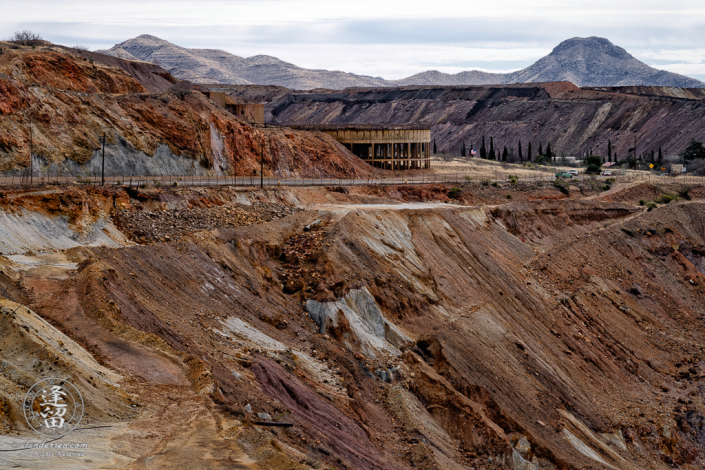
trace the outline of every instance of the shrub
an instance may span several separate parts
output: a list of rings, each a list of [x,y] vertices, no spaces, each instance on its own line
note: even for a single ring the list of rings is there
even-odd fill
[[[34,33],[29,30],[16,31],[10,41],[19,44],[27,46],[35,46],[40,43],[42,39],[39,35]]]
[[[606,185],[602,186],[602,189],[606,191],[611,189],[611,186],[608,184],[604,184]]]
[[[511,184],[517,184],[519,177],[515,175],[509,175],[509,179]]]
[[[459,187],[452,187],[448,192],[448,196],[453,199],[457,199],[460,196],[461,190]]]
[[[656,203],[652,202],[649,202],[647,205],[647,211],[650,211],[657,207],[658,207]]]
[[[639,202],[639,205],[642,206],[646,205],[646,201],[643,199],[642,198]]]
[[[492,185],[494,187],[499,187],[499,186],[498,182],[493,182]]]
[[[469,176],[465,176],[465,180],[467,181],[471,181],[472,179],[473,178]]]
[[[512,195],[511,194],[507,194],[506,197],[506,198],[511,200],[512,199]]]
[[[569,183],[559,179],[557,179],[553,181],[553,183],[554,187],[563,193],[563,194],[568,195],[570,194],[570,190]]]
[[[176,181],[174,181],[173,184],[174,187],[178,187],[178,182]]]
[[[691,192],[692,188],[688,186],[685,186],[678,191],[678,196],[686,200],[691,200],[692,196],[690,194],[690,190]]]
[[[669,194],[663,194],[663,195],[655,201],[662,204],[667,204],[676,199],[677,199],[676,196]]]
[[[605,180],[607,184],[614,184],[616,182],[616,178],[610,177]]]
[[[117,180],[116,183],[116,185],[122,185],[122,182],[119,180]]]
[[[481,184],[484,186],[489,186],[490,182],[490,180],[489,179],[485,179],[481,181]]]

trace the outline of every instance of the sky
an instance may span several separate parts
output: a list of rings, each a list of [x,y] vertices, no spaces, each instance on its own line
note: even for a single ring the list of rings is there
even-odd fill
[[[184,47],[221,49],[242,57],[265,54],[308,68],[338,70],[388,79],[398,79],[428,70],[455,73],[466,70],[506,72],[524,68],[547,54],[562,41],[574,37],[603,36],[651,66],[705,80],[705,1],[599,0],[497,0],[485,1],[425,0],[191,0],[111,0],[0,0],[0,39],[9,38],[15,31],[28,29],[55,43],[87,46],[92,50],[107,48],[142,34],[150,34]]]

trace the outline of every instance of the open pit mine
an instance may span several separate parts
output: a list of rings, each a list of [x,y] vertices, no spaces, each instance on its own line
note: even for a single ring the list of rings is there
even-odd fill
[[[438,470],[703,469],[705,459],[705,186],[634,181],[622,176],[605,192],[587,180],[556,188],[552,181],[503,181],[493,185],[470,179],[457,184],[232,187],[93,185],[75,178],[100,168],[104,133],[108,172],[125,176],[161,172],[248,175],[262,168],[270,176],[347,177],[390,174],[390,170],[371,167],[326,133],[249,124],[157,66],[48,45],[33,49],[0,42],[0,170],[21,175],[35,168],[35,184],[5,184],[0,194],[0,467],[31,469],[162,469],[185,468],[234,469]],[[46,169],[75,176],[72,183],[38,179]],[[293,99],[281,114],[303,112]],[[639,201],[662,201],[646,209]],[[641,98],[624,100],[639,107]]]

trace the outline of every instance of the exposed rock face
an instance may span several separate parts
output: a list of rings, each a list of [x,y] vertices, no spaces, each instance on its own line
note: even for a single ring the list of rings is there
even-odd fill
[[[598,200],[545,200],[542,186],[526,185],[527,200],[496,207],[438,206],[415,209],[356,205],[347,209],[294,211],[281,219],[233,227],[231,217],[210,217],[212,204],[228,211],[227,201],[343,201],[350,195],[303,188],[248,192],[224,188],[181,193],[158,188],[130,194],[123,188],[55,188],[50,192],[0,190],[0,212],[29,211],[72,220],[74,225],[118,211],[144,211],[132,221],[147,227],[152,219],[173,225],[176,210],[193,217],[200,208],[215,230],[180,234],[169,242],[96,246],[88,239],[66,252],[35,255],[28,235],[23,256],[0,257],[0,347],[0,443],[5,449],[34,438],[22,415],[23,391],[40,377],[56,372],[85,391],[88,426],[112,426],[91,436],[93,458],[83,468],[101,468],[118,460],[121,468],[156,462],[163,468],[255,468],[302,470],[314,467],[369,470],[504,469],[701,469],[705,464],[705,359],[704,188],[693,189],[691,202],[673,202],[648,213],[638,206]],[[32,460],[10,452],[3,460],[20,468],[46,468],[47,460]],[[22,216],[23,232],[30,234],[43,218]],[[253,423],[264,420],[294,425],[274,431]],[[463,194],[480,193],[482,185],[463,184]]]
[[[36,175],[89,176],[99,174],[102,163],[101,138],[106,133],[106,172],[116,176],[179,174],[210,174],[251,175],[260,168],[260,159],[264,160],[265,174],[318,176],[331,175],[364,175],[374,170],[326,135],[288,130],[253,128],[210,101],[201,93],[188,89],[150,94],[138,79],[150,87],[161,89],[174,78],[160,68],[149,64],[144,67],[109,57],[103,63],[92,56],[76,55],[52,46],[38,49],[12,49],[0,55],[0,171],[21,171],[29,166],[30,136]]]
[[[262,90],[260,94],[269,98],[266,119],[271,120],[272,110],[276,115],[277,123],[370,123],[401,124],[418,123],[430,126],[439,152],[459,152],[463,142],[479,149],[484,134],[488,148],[493,136],[495,148],[506,146],[516,152],[520,140],[525,154],[530,141],[535,155],[541,142],[545,149],[548,142],[556,154],[578,155],[592,148],[599,155],[606,156],[608,139],[614,153],[624,158],[636,139],[638,153],[663,150],[665,156],[681,153],[692,139],[705,140],[705,92],[701,89],[685,89],[662,87],[579,88],[567,82],[497,86],[457,87],[414,87],[301,92],[286,93],[282,90]],[[257,88],[249,90],[232,90],[231,94],[257,94]]]
[[[308,70],[272,57],[259,55],[248,58],[242,58],[220,50],[183,48],[153,36],[143,35],[119,44],[108,50],[99,51],[116,57],[157,63],[172,72],[178,78],[200,83],[277,85],[302,90],[318,88],[340,89],[348,87],[367,87],[421,85],[477,85],[559,81],[569,81],[579,86],[625,86],[630,85],[684,87],[705,87],[704,83],[690,77],[655,69],[637,60],[622,48],[614,45],[608,39],[596,37],[570,39],[562,42],[548,55],[525,69],[510,73],[490,73],[473,70],[454,74],[447,74],[433,70],[424,72],[399,80],[387,80],[341,72],[322,70]]]

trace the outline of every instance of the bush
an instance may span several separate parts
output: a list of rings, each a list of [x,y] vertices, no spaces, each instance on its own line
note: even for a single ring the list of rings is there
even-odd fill
[[[616,178],[612,177],[610,177],[605,180],[607,184],[614,184],[616,182]]]
[[[507,194],[506,197],[506,198],[511,200],[512,199],[512,195],[511,194]]]
[[[509,175],[509,179],[511,184],[517,184],[519,177],[515,175]]]
[[[467,181],[471,181],[472,179],[473,178],[469,176],[465,176],[465,180]]]
[[[489,186],[490,182],[490,180],[489,179],[485,179],[481,181],[481,184],[484,186]]]
[[[10,41],[19,44],[27,46],[35,46],[40,43],[42,39],[39,35],[34,33],[29,30],[24,30],[15,32]]]
[[[173,184],[174,187],[178,187],[178,182],[176,181],[174,181]]]
[[[458,187],[452,187],[448,192],[448,196],[453,199],[458,199],[459,195],[460,197],[461,189]]]
[[[607,191],[611,189],[611,186],[609,184],[605,184],[602,188],[603,190]]]
[[[646,205],[646,201],[643,199],[642,198],[639,202],[639,205],[642,206]]]
[[[647,205],[647,211],[650,211],[657,207],[658,207],[656,203],[652,202],[649,202]]]
[[[655,201],[662,204],[667,204],[671,202],[672,201],[677,199],[676,196],[669,194],[660,195],[662,196]]]
[[[494,187],[499,187],[499,186],[498,182],[493,182],[492,185]]]
[[[678,191],[679,198],[680,197],[686,200],[691,200],[692,196],[690,194],[690,190],[691,192],[692,188],[688,186],[686,186],[682,188]]]
[[[553,181],[553,183],[554,187],[563,193],[563,194],[568,195],[570,194],[570,190],[569,183],[559,179],[557,179]]]

